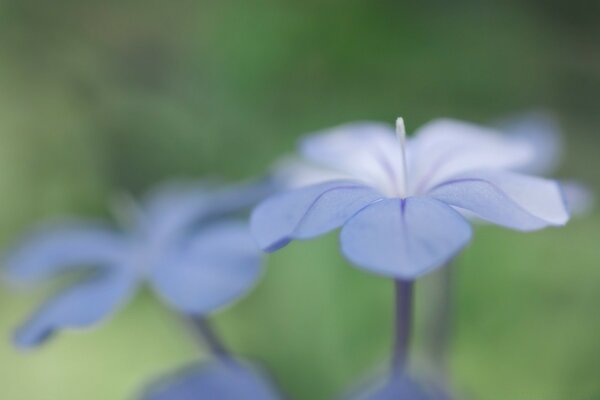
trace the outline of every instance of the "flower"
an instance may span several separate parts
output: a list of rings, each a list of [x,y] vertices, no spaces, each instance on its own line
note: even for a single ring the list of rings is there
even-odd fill
[[[357,266],[371,272],[403,280],[412,280],[444,264],[455,255],[471,240],[471,227],[462,214],[473,214],[482,219],[514,230],[527,231],[565,224],[569,218],[559,185],[553,181],[510,171],[529,164],[536,153],[528,144],[513,140],[507,140],[493,130],[467,123],[445,119],[433,121],[420,129],[413,138],[406,140],[403,120],[399,117],[396,128],[397,139],[389,126],[375,123],[353,123],[312,135],[301,142],[300,151],[305,160],[331,172],[332,179],[323,182],[324,173],[316,175],[322,182],[277,194],[260,203],[251,215],[251,230],[261,247],[270,252],[280,249],[294,239],[309,239],[341,227],[340,241],[343,254]]]
[[[240,399],[253,400],[276,400],[282,398],[263,373],[251,365],[231,360],[225,361],[220,360],[190,367],[154,384],[141,396],[141,400],[191,400],[200,398],[226,400],[236,400]]]
[[[500,130],[507,133],[507,139],[515,141],[531,147],[534,151],[534,155],[526,165],[521,165],[519,169],[523,172],[543,176],[555,172],[558,168],[562,161],[564,145],[563,138],[558,122],[551,113],[543,111],[530,111],[527,112],[503,118],[495,124]]]
[[[536,155],[528,165],[522,166],[520,171],[544,176],[554,173],[558,168],[563,158],[563,137],[558,123],[551,114],[543,112],[530,112],[502,120],[499,126],[511,135],[512,139],[519,141],[532,147]],[[595,197],[589,187],[581,182],[573,180],[561,180],[561,185],[569,211],[572,216],[582,216],[591,212],[594,207]]]
[[[374,382],[369,382],[367,385],[363,384],[357,389],[342,398],[349,400],[450,400],[451,396],[442,388],[430,382],[415,379],[412,377],[404,374],[397,376],[381,378]]]
[[[67,271],[83,271],[83,278],[48,301],[16,331],[15,342],[22,347],[37,346],[58,329],[87,327],[106,318],[127,300],[145,280],[165,302],[184,314],[203,316],[231,303],[249,290],[259,278],[261,269],[261,253],[251,237],[247,224],[235,218],[235,214],[253,204],[265,195],[269,185],[263,183],[242,185],[216,190],[206,185],[164,185],[150,194],[140,209],[127,215],[133,215],[133,226],[124,233],[95,221],[78,220],[56,224],[36,230],[9,252],[5,261],[7,278],[16,283],[28,283],[42,281]]]

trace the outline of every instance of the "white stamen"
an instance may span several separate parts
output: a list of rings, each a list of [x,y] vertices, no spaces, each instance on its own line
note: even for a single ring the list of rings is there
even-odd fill
[[[402,117],[398,117],[396,121],[396,132],[401,148],[402,165],[403,173],[401,179],[400,186],[401,196],[404,197],[407,195],[407,171],[406,148],[406,133],[404,121]]]
[[[396,133],[399,140],[403,148],[404,149],[406,137],[406,133],[404,121],[402,117],[398,117],[396,121]]]

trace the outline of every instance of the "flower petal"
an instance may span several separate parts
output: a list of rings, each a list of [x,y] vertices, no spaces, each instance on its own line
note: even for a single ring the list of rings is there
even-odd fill
[[[224,222],[209,227],[196,233],[182,248],[175,247],[158,263],[151,269],[150,276],[152,284],[165,300],[182,312],[193,314],[207,314],[232,302],[250,290],[261,276],[262,253],[254,241],[246,224],[239,222]]]
[[[326,183],[314,185],[278,194],[259,204],[252,214],[251,219],[251,228],[254,236],[262,249],[271,252],[285,246],[293,239],[306,239],[320,235],[339,227],[358,211],[368,204],[381,199],[382,195],[359,183],[351,181],[332,181]]]
[[[360,389],[357,393],[353,393],[343,398],[349,400],[449,400],[450,396],[446,394],[437,388],[430,384],[424,384],[417,382],[410,377],[403,375],[403,376],[391,378],[387,376],[374,384]]]
[[[583,216],[589,214],[594,208],[596,200],[594,194],[589,186],[577,181],[562,181],[561,186],[565,196],[568,209],[571,215],[576,216]]]
[[[412,192],[417,195],[423,194],[430,188],[453,175],[476,169],[510,168],[515,169],[526,165],[535,158],[534,150],[529,144],[514,140],[509,137],[491,129],[473,124],[449,119],[439,119],[426,124],[416,132],[415,137],[410,140],[408,145],[409,181]]]
[[[151,193],[145,203],[145,208],[147,216],[145,231],[151,233],[153,238],[157,241],[169,240],[178,235],[196,223],[224,216],[250,208],[275,190],[275,182],[266,179],[264,180],[219,187],[208,182],[202,182],[194,184],[173,182],[160,186]]]
[[[519,168],[519,172],[538,175],[546,175],[555,171],[561,162],[562,156],[563,140],[558,123],[550,114],[543,112],[531,112],[506,119],[500,122],[499,127],[504,131],[510,134],[511,139],[529,146],[533,149],[534,157],[527,164]]]
[[[155,384],[141,396],[141,400],[190,400],[203,399],[236,400],[242,399],[249,400],[274,400],[282,398],[277,393],[272,384],[258,371],[249,366],[232,361],[227,362],[224,361],[193,367],[174,375]]]
[[[15,335],[15,343],[20,347],[27,348],[36,346],[47,340],[56,330],[71,328],[84,328],[98,322],[114,312],[116,308],[126,300],[132,292],[137,282],[135,275],[130,272],[119,269],[105,271],[74,285],[47,302],[24,324],[18,329]]]
[[[369,122],[347,124],[309,136],[302,141],[300,151],[303,157],[312,162],[351,176],[355,179],[378,188],[385,193],[391,195],[397,193],[398,189],[397,185],[404,175],[403,153],[400,142],[389,125]]]
[[[276,163],[273,170],[274,179],[279,183],[282,188],[290,189],[294,189],[307,186],[337,180],[353,180],[352,176],[340,172],[329,168],[322,167],[298,158],[288,156],[283,158]]]
[[[359,267],[372,272],[400,279],[411,280],[442,265],[458,253],[471,239],[471,228],[461,215],[450,207],[436,200],[423,197],[412,197],[407,199],[387,199],[371,205],[358,213],[345,224],[341,233],[341,244],[344,255]]]
[[[70,269],[81,267],[99,267],[113,265],[123,260],[126,245],[122,236],[102,225],[81,221],[52,225],[35,231],[25,239],[15,248],[9,252],[5,261],[7,277],[16,282],[26,282],[43,280],[57,273]]]
[[[484,220],[513,229],[525,231],[537,230],[552,225],[563,225],[568,221],[569,217],[561,189],[558,183],[553,181],[510,172],[488,171],[482,171],[458,175],[432,189],[429,195],[437,199],[453,206],[468,210]]]

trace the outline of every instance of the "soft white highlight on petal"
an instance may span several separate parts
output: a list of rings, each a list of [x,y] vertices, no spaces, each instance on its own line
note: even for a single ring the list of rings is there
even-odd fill
[[[364,122],[344,125],[309,136],[301,142],[301,154],[309,161],[321,166],[327,167],[341,173],[350,175],[359,180],[376,188],[387,196],[401,196],[401,180],[404,175],[401,143],[396,138],[394,132],[388,125]]]
[[[355,123],[343,125],[311,136],[302,141],[300,152],[308,163],[288,176],[296,187],[303,184],[323,182],[334,176],[338,179],[349,177],[376,188],[389,197],[405,197],[422,194],[432,187],[453,175],[476,169],[517,169],[531,166],[539,155],[531,141],[506,135],[492,129],[451,119],[439,119],[424,125],[411,139],[405,139],[404,120],[400,117],[397,121],[396,139],[392,129],[385,124],[369,123]]]
[[[531,147],[527,144],[512,140],[491,129],[473,124],[449,119],[440,119],[428,123],[417,131],[415,137],[410,141],[408,150],[410,193],[415,194],[423,194],[430,188],[450,177],[470,170],[481,169],[516,169],[529,163],[535,155]]]

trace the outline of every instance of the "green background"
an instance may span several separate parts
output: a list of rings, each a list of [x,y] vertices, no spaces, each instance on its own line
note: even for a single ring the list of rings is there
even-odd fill
[[[600,81],[599,2],[582,1],[357,1],[135,1],[0,0],[0,244],[7,246],[16,235],[41,218],[69,214],[109,216],[109,203],[117,193],[139,194],[164,178],[218,175],[235,181],[264,172],[279,155],[293,151],[295,141],[306,132],[357,119],[393,120],[402,114],[410,132],[428,120],[443,115],[481,122],[540,107],[556,112],[567,136],[566,159],[557,175],[582,179],[593,189],[600,183],[599,130]],[[600,400],[600,215],[596,212],[559,229],[524,235],[489,226],[478,228],[475,240],[457,261],[456,319],[451,361],[456,389],[480,400]],[[352,268],[339,256],[335,234],[322,239],[294,244],[269,258],[265,278],[250,296],[215,317],[215,325],[234,350],[263,364],[292,399],[328,399],[384,365],[390,344],[392,283]],[[133,399],[147,381],[205,355],[176,316],[145,291],[111,320],[86,333],[62,333],[38,350],[18,353],[10,344],[11,331],[53,288],[48,286],[32,292],[16,292],[0,287],[0,398],[10,400]],[[427,365],[425,313],[433,295],[435,275],[418,283],[419,322],[416,332],[415,366]]]

